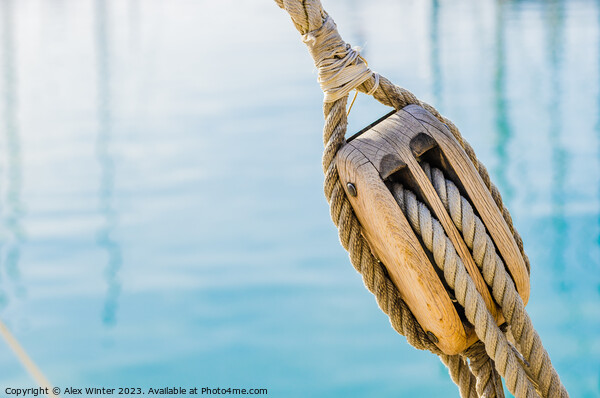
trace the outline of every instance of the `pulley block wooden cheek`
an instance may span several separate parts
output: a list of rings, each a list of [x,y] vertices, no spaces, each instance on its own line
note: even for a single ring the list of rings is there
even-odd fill
[[[478,340],[472,327],[462,315],[462,309],[453,303],[452,296],[432,264],[431,256],[423,246],[390,191],[390,184],[399,182],[412,191],[426,205],[441,224],[490,311],[499,325],[505,322],[469,250],[420,163],[425,161],[442,170],[446,176],[456,184],[464,197],[468,199],[483,222],[494,243],[496,251],[506,266],[524,303],[528,301],[530,289],[528,271],[514,238],[485,184],[465,152],[448,128],[422,107],[410,105],[385,117],[350,139],[338,152],[335,160],[341,181],[371,249],[376,258],[383,263],[401,295],[424,330],[433,334],[437,345],[445,354],[452,355],[463,351]]]

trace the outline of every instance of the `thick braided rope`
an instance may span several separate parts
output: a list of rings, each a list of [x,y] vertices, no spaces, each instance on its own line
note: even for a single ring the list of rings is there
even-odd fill
[[[469,365],[472,372],[476,378],[476,389],[478,397],[494,398],[504,398],[504,392],[500,375],[496,371],[494,362],[488,355],[482,342],[479,341],[475,343],[465,351],[465,355],[469,360]]]
[[[384,268],[373,256],[366,241],[360,232],[360,226],[341,187],[335,164],[333,160],[337,151],[344,141],[347,124],[345,108],[347,97],[343,97],[332,103],[325,101],[324,110],[325,115],[324,138],[325,149],[323,157],[323,165],[325,173],[325,194],[330,205],[332,218],[338,228],[342,245],[349,251],[352,264],[362,275],[365,285],[375,296],[380,307],[390,318],[392,325],[397,332],[406,336],[409,343],[419,349],[427,349],[442,356],[442,360],[449,368],[452,379],[457,383],[463,398],[476,396],[474,377],[459,356],[444,356],[425,333],[401,298],[394,284],[390,281]],[[290,14],[297,29],[304,35],[313,30],[319,29],[327,16],[317,1],[308,1],[301,4],[297,1],[284,2],[280,0],[276,0],[279,6],[286,9]],[[377,88],[377,78],[374,78],[369,93]],[[363,62],[360,58],[355,62]]]
[[[482,163],[478,160],[474,151],[470,145],[461,135],[457,127],[448,119],[443,116],[432,106],[419,100],[410,91],[392,84],[389,80],[379,75],[376,80],[374,76],[367,80],[361,85],[357,87],[357,90],[367,93],[371,91],[376,83],[378,88],[373,93],[373,97],[383,104],[393,107],[398,110],[408,105],[416,104],[422,107],[435,116],[438,120],[449,128],[453,135],[463,148],[484,182],[501,212],[517,244],[526,265],[528,272],[530,269],[530,263],[528,258],[524,251],[522,239],[519,234],[515,229],[509,211],[503,204],[502,198],[496,186],[491,182],[488,171]]]
[[[323,166],[325,174],[324,192],[330,206],[331,217],[338,230],[341,244],[349,253],[352,264],[361,275],[366,286],[374,295],[381,310],[388,315],[393,328],[402,335],[406,336],[408,342],[416,348],[430,351],[437,354],[442,353],[430,339],[415,318],[387,274],[383,266],[372,254],[367,241],[361,233],[361,228],[341,185],[334,159],[336,153],[345,140],[347,125],[346,107],[347,103],[347,95],[334,101],[324,103],[324,111],[325,117]],[[284,8],[289,12],[296,27],[302,35],[321,28],[327,16],[318,0],[301,2],[276,0],[279,6]],[[359,58],[354,62],[361,63]]]
[[[441,354],[439,356],[441,361],[448,367],[451,378],[459,388],[459,391],[462,398],[477,398],[479,397],[477,389],[476,390],[477,381],[469,366],[465,360],[461,355],[449,355]],[[487,398],[494,398],[494,396],[486,397]]]
[[[529,260],[524,251],[522,239],[515,229],[508,209],[503,205],[503,201],[500,193],[496,186],[492,183],[486,168],[477,158],[473,149],[467,141],[463,138],[458,129],[451,121],[443,116],[432,106],[419,100],[416,96],[409,91],[393,84],[387,79],[368,70],[364,64],[368,77],[363,83],[355,87],[346,86],[345,90],[349,92],[354,88],[360,91],[371,95],[381,103],[399,110],[408,105],[415,104],[421,106],[431,113],[442,123],[446,124],[454,136],[466,152],[495,201],[512,233],[523,257],[528,270],[530,270]],[[289,13],[296,28],[302,35],[306,35],[321,28],[328,15],[323,9],[320,0],[274,0],[278,5]],[[315,54],[314,41],[304,39],[317,65],[323,60],[323,54]],[[343,49],[350,49],[349,45],[343,41],[336,30],[338,41],[336,45],[338,49],[332,55],[338,57],[343,53]],[[359,65],[364,63],[362,58],[356,58],[355,63]],[[344,141],[344,137],[336,144],[341,145]],[[325,95],[326,103],[329,102],[327,92]],[[330,27],[335,30],[335,23]],[[330,43],[330,48],[334,45]],[[344,80],[340,84],[345,84]]]
[[[496,369],[505,379],[509,391],[518,398],[531,398],[538,397],[534,386],[528,377],[512,347],[504,334],[496,324],[495,320],[488,310],[484,301],[471,278],[440,223],[433,217],[425,204],[417,200],[415,194],[403,188],[402,184],[393,184],[392,192],[398,204],[405,214],[415,233],[420,236],[425,246],[433,255],[435,265],[443,272],[444,279],[450,288],[454,290],[455,296],[459,304],[464,307],[466,317],[474,327],[476,334],[484,345],[487,353],[496,363]]]
[[[389,316],[391,324],[397,332],[406,337],[409,343],[419,349],[426,349],[437,354],[441,352],[429,338],[415,318],[406,304],[401,298],[398,290],[388,276],[383,266],[372,254],[368,243],[361,232],[361,227],[358,221],[341,185],[335,164],[332,159],[327,162],[325,192],[327,198],[330,203],[330,211],[333,222],[338,227],[339,237],[342,245],[349,253],[351,262],[355,268],[362,276],[364,284],[375,296],[380,309]],[[333,111],[337,106],[345,110],[347,97],[330,104],[326,104],[326,121],[325,126],[326,138],[329,148],[335,136],[344,134],[346,129],[346,113]],[[335,151],[325,152],[334,155]],[[328,107],[334,108],[328,112]],[[332,134],[328,138],[328,133]]]
[[[397,290],[388,278],[385,270],[371,254],[367,242],[360,233],[360,227],[341,186],[334,161],[335,155],[345,140],[344,136],[347,126],[346,113],[346,95],[332,102],[332,96],[328,96],[329,87],[321,86],[326,91],[324,109],[325,116],[323,165],[325,173],[325,194],[330,204],[332,219],[339,229],[340,239],[343,245],[350,253],[351,260],[355,268],[361,273],[368,288],[376,296],[379,306],[389,316],[393,326],[399,333],[406,335],[409,343],[420,349],[427,349],[440,355],[439,350],[429,339],[401,299]],[[512,221],[495,186],[491,183],[485,167],[477,160],[471,147],[462,138],[456,127],[448,120],[444,118],[432,107],[419,101],[413,94],[392,84],[386,79],[371,72],[365,67],[368,78],[356,88],[373,96],[381,102],[398,109],[410,104],[418,104],[434,114],[439,120],[448,125],[473,162],[502,212],[506,221],[514,235],[528,268],[529,262],[523,251],[521,238],[512,226]],[[308,0],[300,2],[299,0],[275,0],[279,6],[289,12],[296,27],[302,35],[306,35],[321,28],[328,17],[322,8],[319,0]],[[315,40],[308,40],[304,41],[309,47],[318,67],[322,65],[324,57],[312,50]],[[333,54],[338,58],[343,58],[348,55],[349,46],[339,38],[342,47],[346,48],[346,56],[341,48]],[[350,91],[357,80],[339,82],[346,92]],[[359,57],[354,57],[351,61],[356,66],[364,61]],[[398,305],[389,308],[394,300]],[[381,285],[375,285],[376,277]]]
[[[538,386],[542,397],[568,397],[567,392],[551,362],[550,358],[526,311],[525,306],[505,266],[503,261],[497,253],[493,242],[480,218],[475,212],[470,202],[462,196],[456,185],[450,180],[446,178],[441,170],[422,162],[422,167],[456,226],[470,250],[488,285],[492,290],[493,298],[499,303],[503,314],[522,352],[521,353],[529,364],[529,372]]]

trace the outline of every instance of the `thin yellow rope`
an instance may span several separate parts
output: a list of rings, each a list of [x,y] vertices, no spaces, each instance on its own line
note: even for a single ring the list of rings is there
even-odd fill
[[[18,341],[13,335],[5,324],[0,319],[0,334],[14,353],[25,369],[36,383],[41,387],[46,388],[48,392],[47,397],[58,397],[52,393],[53,386],[51,384]]]

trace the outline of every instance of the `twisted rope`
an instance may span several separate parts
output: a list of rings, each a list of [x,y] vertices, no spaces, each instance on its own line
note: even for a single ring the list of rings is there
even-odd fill
[[[406,304],[401,298],[398,290],[388,276],[383,266],[372,254],[368,243],[362,234],[360,225],[341,185],[333,157],[337,149],[330,143],[335,141],[337,136],[344,135],[346,128],[346,116],[345,109],[347,96],[330,104],[326,103],[325,107],[326,111],[325,136],[327,144],[324,157],[332,157],[324,163],[327,167],[325,171],[325,193],[330,205],[330,212],[333,222],[338,228],[339,237],[342,245],[349,253],[351,261],[354,267],[362,276],[364,284],[374,295],[381,310],[389,316],[391,324],[397,332],[406,337],[409,343],[419,349],[428,350],[436,354],[442,353],[428,336],[416,320]]]
[[[530,380],[515,352],[495,323],[450,243],[445,240],[436,220],[438,232],[427,235],[431,250],[435,253],[449,285],[455,289],[469,320],[475,325],[476,333],[485,344],[486,355],[482,355],[481,347],[476,347],[462,355],[446,356],[432,342],[412,314],[382,265],[372,254],[356,217],[341,185],[334,159],[339,148],[345,143],[347,94],[353,89],[369,94],[383,104],[399,109],[412,104],[420,105],[447,126],[468,155],[501,212],[518,246],[528,271],[530,267],[528,258],[524,252],[522,239],[514,228],[510,214],[504,206],[498,189],[491,181],[485,167],[477,158],[473,149],[462,137],[456,126],[428,104],[421,102],[409,91],[394,85],[388,80],[370,71],[362,57],[341,39],[332,20],[323,9],[319,0],[275,0],[278,5],[289,13],[295,26],[304,39],[319,71],[319,82],[325,94],[324,103],[325,124],[323,134],[324,143],[323,168],[325,174],[324,191],[330,206],[331,217],[338,230],[341,243],[349,253],[352,264],[361,275],[366,286],[374,295],[380,308],[388,315],[395,330],[406,337],[409,343],[419,349],[426,349],[438,355],[449,368],[452,379],[458,384],[462,397],[481,396],[502,396],[497,376],[494,372],[494,358],[496,368],[506,378],[509,390],[519,397],[534,397],[536,382]],[[513,333],[530,358],[545,360],[544,352],[540,351],[528,330],[527,321],[520,312],[519,308],[506,307],[505,319],[517,312]],[[499,296],[502,278],[494,278],[495,273],[488,272],[486,282],[496,284]],[[532,379],[546,380],[548,370],[541,368]],[[424,207],[422,218],[427,226],[436,226],[432,219],[428,222]],[[554,382],[550,382],[548,393],[556,391]],[[471,370],[466,366],[465,357],[469,359]],[[442,258],[440,252],[442,246],[445,250]],[[521,326],[520,319],[525,319],[525,323]]]
[[[549,355],[542,345],[541,339],[535,330],[522,300],[515,287],[514,283],[506,269],[503,261],[497,253],[494,244],[483,223],[468,200],[460,194],[458,187],[450,180],[446,178],[441,170],[422,162],[422,167],[456,226],[461,233],[465,242],[473,254],[473,258],[480,269],[488,286],[492,289],[492,294],[496,302],[500,303],[501,311],[509,326],[513,335],[518,343],[525,360],[529,365],[528,370],[543,397],[568,397],[567,392],[551,362]]]
[[[475,343],[465,351],[465,355],[469,360],[469,365],[472,372],[476,378],[476,389],[478,397],[493,398],[504,398],[504,391],[502,385],[501,377],[496,370],[494,361],[488,355],[482,342],[480,341]]]
[[[463,357],[459,355],[450,355],[440,354],[440,360],[448,367],[451,378],[459,388],[459,391],[462,398],[478,398],[478,392],[476,389],[477,381],[469,366]],[[494,398],[492,395],[486,398]]]
[[[418,201],[414,193],[405,189],[399,184],[393,184],[392,193],[398,204],[403,211],[416,234],[421,237],[425,246],[433,255],[435,265],[443,272],[444,279],[450,288],[454,290],[455,296],[459,304],[464,307],[466,316],[470,323],[474,326],[476,334],[483,343],[486,351],[490,358],[494,359],[498,372],[506,379],[508,390],[517,397],[532,398],[537,397],[534,386],[527,376],[505,335],[496,324],[495,320],[487,309],[483,299],[477,290],[475,284],[468,274],[464,265],[446,234],[439,221],[432,217],[431,212],[424,203]]]

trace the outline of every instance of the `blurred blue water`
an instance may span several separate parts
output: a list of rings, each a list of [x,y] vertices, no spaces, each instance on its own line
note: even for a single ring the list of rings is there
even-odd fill
[[[321,152],[322,98],[312,63],[287,16],[270,1],[28,1],[1,0],[0,9],[0,315],[54,385],[266,387],[274,397],[459,396],[444,367],[430,354],[416,351],[395,334],[340,248],[322,191]],[[600,396],[600,3],[591,1],[328,1],[324,2],[346,40],[360,46],[374,69],[432,103],[460,127],[502,191],[532,262],[532,292],[528,310],[571,396]],[[0,342],[0,386],[33,386],[33,382],[5,344]],[[355,132],[388,111],[362,95],[350,114],[350,129]]]

